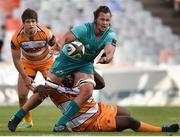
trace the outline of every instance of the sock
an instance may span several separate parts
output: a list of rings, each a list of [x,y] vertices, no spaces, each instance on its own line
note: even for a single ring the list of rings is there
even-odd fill
[[[29,110],[29,112],[27,112],[25,116],[21,122],[24,123],[25,121],[31,124],[33,124],[32,119],[32,114]],[[21,97],[19,103],[20,107],[24,107],[23,106],[26,102],[28,100],[23,98],[23,100]]]
[[[16,115],[19,119],[23,119],[27,112],[25,111],[23,111],[25,110],[21,108],[16,112],[15,117]]]
[[[66,125],[66,123],[70,120],[71,120],[72,117],[78,112],[80,112],[78,111],[82,108],[76,103],[77,102],[71,101],[68,106],[66,110],[64,111],[63,115],[58,121],[56,124],[56,126],[61,125]]]
[[[19,105],[21,109],[26,102],[26,99],[22,98],[19,98]],[[21,123],[24,123],[25,121],[24,116],[21,121]]]
[[[29,113],[28,111],[24,118],[26,122],[30,123],[30,124],[34,123],[32,121],[32,114],[29,110]]]
[[[155,126],[142,122],[140,122],[140,127],[135,131],[142,132],[162,132],[162,128],[157,126]]]

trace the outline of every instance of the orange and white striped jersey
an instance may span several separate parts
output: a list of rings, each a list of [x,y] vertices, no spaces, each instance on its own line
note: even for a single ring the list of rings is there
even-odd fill
[[[86,127],[90,125],[93,121],[95,121],[98,116],[100,113],[98,103],[96,103],[92,97],[90,99],[83,104],[81,109],[68,123],[72,129],[74,129],[78,128],[78,130],[84,131]],[[77,95],[79,93],[77,93],[78,89],[73,88],[77,91],[73,94],[72,95],[73,90],[71,88],[61,87],[61,88],[50,92],[50,97],[54,104],[63,112],[67,107],[70,101],[74,99]],[[61,89],[65,88],[64,91]],[[68,92],[69,90],[69,94]],[[75,94],[76,92],[77,94]],[[82,125],[84,126],[81,126]],[[80,128],[82,129],[79,129]]]
[[[117,105],[113,105],[101,103],[102,102],[96,103],[93,98],[91,98],[83,104],[80,111],[68,122],[73,131],[83,132],[85,131],[89,132],[106,131],[115,131],[116,129],[116,120],[115,118],[117,114]],[[47,90],[49,91],[50,98],[57,107],[63,112],[67,109],[68,105],[70,102],[72,100],[77,96],[79,89],[75,89],[65,88],[58,86],[61,87],[57,89],[55,88],[51,90]],[[75,91],[75,93],[72,92]]]
[[[36,33],[30,37],[25,33],[23,26],[15,32],[12,38],[11,43],[11,48],[15,50],[19,50],[22,49],[22,57],[27,60],[30,61],[35,62],[39,61],[42,62],[46,60],[52,56],[51,52],[50,54],[50,49],[49,45],[52,46],[55,44],[55,38],[52,34],[50,30],[45,27],[45,26],[38,24],[37,27]]]

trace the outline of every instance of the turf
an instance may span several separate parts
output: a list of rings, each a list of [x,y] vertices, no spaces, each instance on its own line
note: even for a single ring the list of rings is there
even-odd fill
[[[11,132],[7,129],[7,125],[8,121],[18,108],[17,106],[0,106],[0,136],[34,136],[32,135],[39,136],[43,136],[43,135],[47,136],[51,135],[56,136],[105,136],[170,136],[180,136],[180,132],[174,133],[160,133],[140,132],[142,133],[135,132],[131,130],[127,130],[122,132],[87,132],[79,133],[81,132],[71,133],[56,133],[52,132],[52,127],[53,129],[54,124],[60,115],[60,114],[59,110],[55,107],[51,105],[43,105],[33,110],[33,117],[34,125],[32,128],[28,129],[19,129],[18,128],[16,132]],[[180,108],[178,107],[128,107],[128,108],[131,113],[131,115],[137,119],[157,125],[168,125],[174,123],[180,123]]]

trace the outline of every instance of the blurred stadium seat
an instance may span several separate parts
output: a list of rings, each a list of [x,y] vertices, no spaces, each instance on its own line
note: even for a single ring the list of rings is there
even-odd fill
[[[180,40],[179,36],[175,34],[172,28],[164,24],[161,18],[155,17],[150,11],[146,10],[142,1],[147,3],[152,2],[150,6],[153,7],[159,7],[154,3],[159,4],[163,4],[165,0],[149,0],[8,0],[9,4],[6,0],[0,0],[0,25],[6,24],[6,33],[5,44],[3,52],[3,56],[7,62],[12,64],[12,60],[10,50],[10,39],[13,33],[21,24],[20,17],[25,8],[32,8],[38,11],[39,18],[39,22],[45,25],[50,26],[53,32],[58,36],[63,36],[61,35],[72,27],[72,26],[80,24],[87,21],[93,21],[93,11],[100,5],[108,5],[111,9],[113,13],[112,24],[113,30],[117,33],[118,37],[117,50],[116,49],[114,60],[110,67],[114,66],[118,66],[118,69],[124,67],[140,66],[149,68],[149,66],[154,66],[163,64],[172,65],[177,65],[180,63],[179,46]],[[121,102],[121,103],[133,100],[138,103],[140,97],[144,97],[143,104],[152,103],[147,101],[153,98],[155,99],[152,102],[156,103],[159,97],[163,96],[166,99],[161,102],[163,104],[167,103],[167,99],[169,90],[168,84],[164,87],[167,88],[166,93],[167,95],[164,95],[164,91],[160,92],[157,90],[152,89],[148,88],[145,93],[138,92],[138,94],[129,97]],[[126,76],[122,77],[122,86],[126,85],[130,88],[128,84],[129,80],[135,80],[134,78],[130,77],[125,81],[128,83],[124,83],[124,78],[128,77]],[[161,15],[165,18],[167,22],[171,22],[172,18],[166,17],[170,10],[165,11]],[[140,77],[138,84],[133,82],[138,82],[136,81],[132,81],[131,85],[132,84],[136,86],[141,84],[142,81]],[[146,72],[139,70],[137,71],[142,71],[143,79]],[[180,20],[175,20],[178,22],[173,25],[179,25]],[[120,75],[118,72],[116,83],[119,79]],[[153,75],[155,79],[157,83],[156,75]],[[134,68],[131,69],[127,74],[131,71],[133,72]],[[121,86],[120,84],[114,83],[117,86]],[[120,74],[125,75],[126,73],[123,72]],[[106,88],[112,87],[113,83],[108,87]],[[163,89],[164,85],[160,84]],[[134,74],[130,76],[136,75],[136,71]],[[127,91],[122,93],[127,94]],[[159,70],[157,70],[160,75],[162,72],[159,73]],[[155,14],[157,15],[158,9]],[[153,80],[148,83],[154,82]],[[174,86],[171,82],[167,81],[170,83]],[[149,77],[152,76],[150,73]],[[108,80],[110,79],[105,76]],[[110,90],[108,88],[107,92]],[[156,90],[158,93],[155,93]],[[105,67],[109,67],[108,65]],[[164,69],[163,72],[164,75]]]
[[[97,6],[106,4],[110,7],[113,13],[112,23],[112,27],[118,35],[118,44],[119,46],[116,51],[114,60],[113,64],[120,64],[126,62],[126,64],[133,65],[140,63],[142,64],[157,65],[161,63],[159,59],[160,53],[162,49],[177,50],[178,46],[178,42],[180,41],[179,36],[174,34],[170,27],[164,26],[162,21],[160,18],[152,16],[151,12],[144,10],[144,6],[141,2],[141,0],[97,0],[83,0],[85,1],[77,0],[69,0],[71,1],[64,0],[58,1],[60,0],[11,0],[11,3],[7,10],[10,10],[12,18],[7,18],[7,29],[14,29],[18,27],[20,23],[19,24],[18,20],[21,14],[25,8],[32,8],[38,11],[39,17],[39,22],[48,26],[50,26],[55,33],[63,33],[68,30],[73,26],[91,20],[93,20],[93,16],[92,12]],[[178,64],[176,57],[179,57],[175,55],[171,60],[174,59],[175,64]],[[0,7],[7,6],[1,1]],[[0,14],[0,19],[4,15]],[[167,59],[167,64],[170,64]],[[151,1],[155,3],[155,0]]]
[[[15,18],[12,18],[10,17],[6,19],[6,31],[9,31],[14,30],[20,27],[21,23],[19,19]]]

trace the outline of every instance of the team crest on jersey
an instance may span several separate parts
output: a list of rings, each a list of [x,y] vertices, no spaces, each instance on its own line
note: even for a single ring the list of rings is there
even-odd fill
[[[88,44],[84,46],[89,49],[90,47],[90,45]]]
[[[61,74],[65,71],[61,70],[59,70],[54,73],[58,74],[56,73],[61,73]]]

